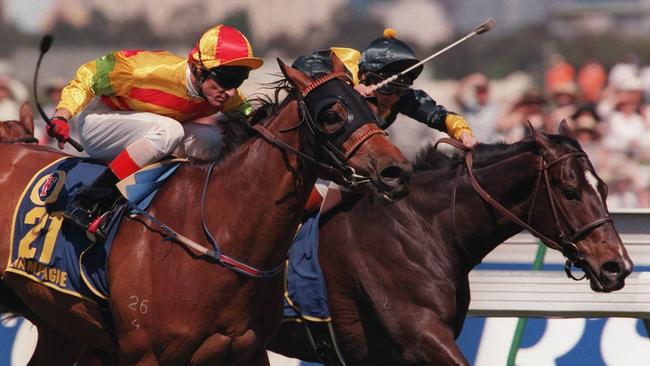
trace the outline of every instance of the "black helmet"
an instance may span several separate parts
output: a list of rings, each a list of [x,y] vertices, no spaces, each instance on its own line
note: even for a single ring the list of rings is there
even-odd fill
[[[334,68],[332,60],[333,50],[331,49],[325,50],[317,51],[309,55],[304,55],[299,57],[293,62],[291,66],[303,72],[313,78],[318,78],[334,71]],[[345,71],[352,81],[354,77],[346,65]],[[359,51],[351,50],[357,53]]]
[[[395,38],[396,32],[393,28],[388,28],[384,30],[383,37],[373,40],[363,52],[361,58],[359,65],[359,70],[360,74],[370,72],[383,75],[385,77],[393,75],[419,62],[411,48],[405,43]],[[411,80],[415,80],[423,70],[423,66],[419,66],[407,74]]]

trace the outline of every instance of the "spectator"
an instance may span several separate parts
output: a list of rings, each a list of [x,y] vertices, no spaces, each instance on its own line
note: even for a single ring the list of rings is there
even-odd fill
[[[608,78],[609,82],[609,85],[618,90],[626,80],[633,79],[638,77],[639,71],[636,56],[628,54],[618,63],[613,66],[610,70]]]
[[[545,73],[545,88],[546,92],[551,93],[556,86],[561,84],[574,83],[575,71],[572,65],[567,62],[564,57],[558,54],[554,54],[550,56],[549,65]]]
[[[634,208],[638,207],[639,201],[636,191],[633,177],[627,172],[634,167],[628,166],[617,170],[614,175],[613,175],[609,185],[609,193],[607,199],[607,205],[609,209]]]
[[[577,83],[580,96],[584,101],[593,103],[599,100],[599,99],[607,81],[607,74],[605,69],[597,60],[591,59],[586,62],[579,70],[577,77]]]
[[[641,114],[642,102],[642,86],[639,78],[632,78],[621,82],[617,94],[616,102],[614,110],[605,120],[607,129],[604,141],[605,146],[610,150],[624,153],[631,157],[639,156],[641,149],[647,146],[650,134],[650,130],[645,119]]]
[[[519,140],[525,135],[526,127],[526,122],[529,120],[535,129],[542,129],[544,124],[545,118],[544,108],[547,102],[538,88],[531,88],[525,92],[517,102],[501,117],[496,126],[497,133],[507,142],[514,142]]]
[[[20,103],[16,100],[14,95],[10,87],[10,79],[0,75],[0,121],[15,120],[19,118]]]
[[[551,93],[553,108],[549,113],[545,125],[545,131],[551,133],[556,133],[560,122],[566,119],[570,127],[574,127],[571,117],[577,110],[576,101],[577,103],[577,88],[574,82],[568,82],[554,85]]]
[[[607,159],[608,153],[602,145],[602,133],[600,130],[600,117],[597,112],[594,104],[589,103],[579,106],[571,117],[573,124],[573,130],[576,138],[585,152],[586,152],[597,171],[607,168]]]
[[[478,73],[474,73],[467,76],[460,81],[454,95],[454,99],[459,107],[461,112],[467,119],[472,121],[473,127],[473,131],[478,140],[488,143],[494,142],[496,135],[495,127],[499,116],[499,105],[490,99],[490,87],[488,78],[484,74]]]

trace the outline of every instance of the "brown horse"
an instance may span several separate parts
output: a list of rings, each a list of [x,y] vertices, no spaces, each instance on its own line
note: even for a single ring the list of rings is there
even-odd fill
[[[318,256],[324,274],[333,327],[343,358],[348,365],[468,365],[455,340],[462,328],[470,300],[468,272],[502,242],[523,229],[494,206],[500,204],[524,223],[528,222],[548,246],[561,250],[571,262],[584,270],[594,291],[607,292],[621,289],[632,268],[632,263],[609,216],[605,203],[607,187],[597,176],[589,160],[563,122],[560,135],[546,135],[535,132],[533,137],[511,145],[480,145],[468,155],[465,165],[461,159],[451,159],[431,148],[418,157],[412,179],[412,192],[406,199],[392,206],[374,209],[362,200],[321,221]],[[287,320],[272,341],[269,349],[288,356],[313,361],[317,360],[303,325]],[[475,180],[464,173],[469,167]]]
[[[252,126],[263,136],[248,140],[221,161],[210,178],[212,164],[184,164],[159,191],[148,212],[203,248],[213,248],[208,233],[220,244],[222,258],[208,257],[176,242],[164,240],[167,234],[149,218],[138,217],[123,219],[107,263],[114,335],[104,325],[98,303],[69,296],[10,272],[4,272],[0,288],[3,294],[0,305],[7,310],[18,311],[38,326],[44,340],[39,342],[31,364],[68,364],[77,359],[84,344],[88,349],[119,354],[120,364],[213,365],[268,365],[264,347],[280,325],[282,304],[282,277],[272,275],[285,256],[301,217],[304,204],[317,176],[334,179],[345,185],[366,189],[391,202],[407,194],[411,166],[376,125],[376,116],[363,99],[345,80],[343,64],[335,58],[336,72],[315,80],[279,62],[288,84],[289,95],[262,124]],[[0,236],[7,238],[12,225],[11,214],[22,189],[40,168],[62,156],[51,150],[37,147],[1,144],[0,189],[4,194],[0,209]],[[0,264],[8,261],[8,244],[6,240],[0,249]],[[205,208],[205,234],[202,225],[202,204]],[[257,272],[244,263],[267,271]]]

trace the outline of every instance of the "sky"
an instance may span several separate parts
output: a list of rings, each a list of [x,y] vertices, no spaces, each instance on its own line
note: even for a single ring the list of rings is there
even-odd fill
[[[7,15],[9,19],[25,32],[36,33],[40,32],[39,25],[43,17],[54,3],[54,0],[4,0]]]

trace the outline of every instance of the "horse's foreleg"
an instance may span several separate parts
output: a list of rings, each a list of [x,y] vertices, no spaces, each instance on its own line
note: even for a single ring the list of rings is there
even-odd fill
[[[136,329],[120,334],[118,342],[119,348],[119,365],[158,365],[159,362],[153,351],[149,335],[145,331]]]
[[[77,342],[67,337],[46,325],[42,324],[37,326],[38,332],[38,338],[35,350],[27,366],[71,366],[77,361],[84,347]]]
[[[262,352],[266,358],[266,349],[258,345],[256,333],[250,329],[241,335],[233,338],[219,333],[214,334],[206,339],[192,356],[191,365],[213,365],[217,364],[238,365],[265,365],[265,363],[260,363],[257,360],[261,358],[257,352]],[[268,357],[265,362],[268,364]],[[256,361],[250,361],[252,359]]]
[[[456,343],[453,332],[448,326],[440,322],[430,325],[421,335],[420,341],[422,346],[417,352],[424,353],[423,358],[429,363],[437,365],[443,365],[466,366],[469,364]]]

